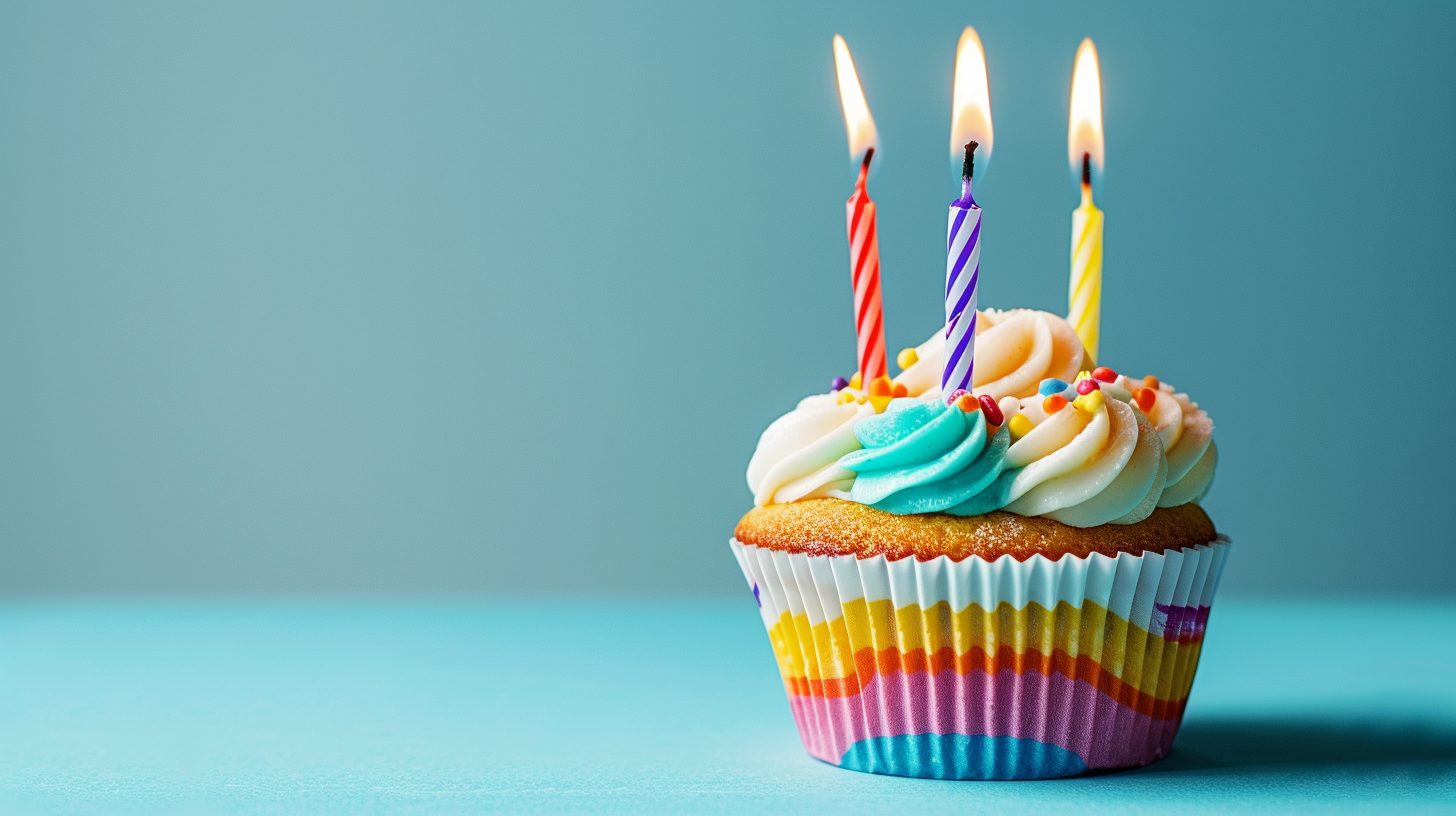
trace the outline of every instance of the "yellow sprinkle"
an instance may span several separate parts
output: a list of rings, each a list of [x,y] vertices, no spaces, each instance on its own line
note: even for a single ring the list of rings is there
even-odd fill
[[[893,397],[889,395],[878,395],[869,397],[868,400],[874,407],[877,413],[883,413]]]
[[[915,348],[904,348],[897,356],[897,364],[903,370],[907,369],[916,364],[919,359]]]
[[[866,402],[867,398],[862,395],[855,398],[856,403],[862,405]]]
[[[838,393],[838,397],[837,404],[842,405],[851,403],[855,401],[855,396],[845,388]]]
[[[1008,428],[1013,439],[1019,439],[1031,431],[1034,427],[1030,420],[1024,415],[1018,414],[1008,421]]]
[[[1100,390],[1096,390],[1084,395],[1078,396],[1073,402],[1074,407],[1089,413],[1094,413],[1104,406],[1105,397]]]
[[[852,377],[849,382],[849,388],[860,389],[862,381],[861,374],[857,371]]]

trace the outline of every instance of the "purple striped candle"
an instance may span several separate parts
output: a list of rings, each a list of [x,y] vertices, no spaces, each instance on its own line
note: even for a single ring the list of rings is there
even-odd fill
[[[977,313],[977,291],[979,267],[981,210],[972,197],[973,154],[979,143],[970,140],[965,146],[961,197],[952,203],[949,209],[946,289],[945,296],[946,327],[945,352],[941,392],[942,400],[949,404],[958,390],[971,391],[974,362],[974,342]]]

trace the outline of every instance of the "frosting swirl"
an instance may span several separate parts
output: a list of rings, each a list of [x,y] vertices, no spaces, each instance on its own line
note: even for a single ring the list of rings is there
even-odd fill
[[[822,497],[848,498],[855,474],[836,465],[840,457],[861,447],[854,434],[855,421],[876,414],[872,405],[851,403],[842,405],[832,393],[803,398],[794,410],[775,421],[763,433],[747,470],[748,487],[754,492],[756,506]]]
[[[917,359],[894,380],[896,398],[875,398],[856,388],[808,397],[765,430],[748,468],[748,482],[758,506],[822,497],[847,499],[897,514],[934,513],[973,515],[999,510],[1030,516],[1044,516],[1075,527],[1137,523],[1156,509],[1202,500],[1210,488],[1217,462],[1210,418],[1188,396],[1152,379],[1137,381],[1099,369],[1089,396],[1081,397],[1074,384],[1087,377],[1091,363],[1072,329],[1059,316],[1031,310],[988,311],[978,323],[974,393],[997,401],[1000,425],[992,425],[986,411],[947,406],[938,399],[943,340],[940,332],[916,349]]]
[[[973,372],[973,394],[988,395],[998,401],[1007,396],[1026,397],[1035,395],[1040,382],[1049,377],[1071,382],[1080,370],[1090,370],[1091,364],[1075,332],[1064,319],[1051,313],[1026,309],[992,310],[978,312],[975,342],[975,364]],[[939,389],[944,357],[944,332],[937,332],[916,349],[917,361],[894,379],[905,386],[912,397]]]
[[[967,413],[936,400],[903,399],[892,401],[886,413],[864,419],[855,425],[855,436],[864,447],[841,458],[838,466],[859,474],[848,495],[852,500],[894,513],[906,514],[947,511],[985,490],[1000,475],[1005,465],[1010,435],[1004,428],[990,434],[982,412]]]

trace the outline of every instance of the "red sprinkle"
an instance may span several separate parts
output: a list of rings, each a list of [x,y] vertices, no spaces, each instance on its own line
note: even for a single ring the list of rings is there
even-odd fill
[[[1133,397],[1138,406],[1142,411],[1147,412],[1152,408],[1156,401],[1156,394],[1153,390],[1146,388],[1137,388],[1132,393]]]
[[[980,405],[987,422],[991,425],[998,426],[1004,423],[1004,416],[996,402],[988,395],[981,395],[979,398]]]
[[[1086,395],[1096,390],[1100,390],[1100,385],[1096,380],[1088,379],[1083,379],[1076,384],[1076,390],[1079,395]]]
[[[953,391],[947,402],[948,405],[954,405],[961,396],[969,393],[964,389],[958,389]]]
[[[1068,404],[1068,400],[1058,394],[1054,394],[1044,399],[1042,406],[1045,413],[1049,414],[1054,414],[1062,409]]]
[[[1091,373],[1091,377],[1096,380],[1110,383],[1115,381],[1118,376],[1116,372],[1106,367],[1097,367]]]

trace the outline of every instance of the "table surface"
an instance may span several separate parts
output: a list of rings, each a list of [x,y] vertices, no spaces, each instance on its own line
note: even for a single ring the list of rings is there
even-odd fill
[[[913,809],[1072,812],[1318,811],[1456,812],[1456,602],[1270,603],[1223,599],[1216,605],[1185,723],[1170,757],[1146,769],[1041,782],[943,782],[875,776],[839,770],[808,758],[799,744],[760,620],[747,594],[737,602],[586,602],[543,599],[493,603],[11,601],[0,605],[0,809],[6,813],[226,812],[237,813],[564,811],[684,811],[907,812]]]

